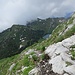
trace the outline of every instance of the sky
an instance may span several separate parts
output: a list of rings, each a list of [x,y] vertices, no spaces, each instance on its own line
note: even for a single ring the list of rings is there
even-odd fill
[[[75,0],[0,0],[0,32],[1,32],[6,29],[10,27],[14,24],[18,24],[25,25],[27,21],[35,20],[37,18],[41,18],[56,17],[62,17],[71,12],[74,12],[75,10]]]

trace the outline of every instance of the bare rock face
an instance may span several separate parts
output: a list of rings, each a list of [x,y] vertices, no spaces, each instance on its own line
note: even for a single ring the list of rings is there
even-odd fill
[[[42,61],[41,61],[38,66],[38,67],[31,70],[28,75],[60,75],[58,74],[53,72],[52,69],[52,64],[51,66],[48,62]]]
[[[49,61],[49,57],[50,56],[46,55],[44,60],[39,62],[37,65],[37,67],[33,69],[29,72],[29,75],[60,75],[58,74],[53,72],[52,70],[52,66],[53,65],[49,64],[48,59]]]
[[[45,53],[49,55],[48,56],[52,59],[49,59],[49,64],[52,64],[52,71],[61,75],[65,75],[66,72],[67,74],[68,75],[75,75],[75,58],[73,61],[72,57],[74,57],[73,54],[74,54],[75,54],[75,53],[74,49],[70,50],[71,46],[75,45],[75,35],[72,36],[66,39],[61,42],[59,42],[55,44],[51,45],[46,49]],[[73,51],[73,53],[72,55],[71,51]]]
[[[45,55],[46,53],[45,58],[45,59],[39,62],[37,66],[37,68],[35,68],[29,72],[29,75],[75,75],[75,58],[73,61],[71,58],[72,56],[70,47],[71,48],[74,44],[75,46],[75,35],[72,36],[66,39],[61,42],[59,42],[55,44],[51,45],[45,50]],[[74,52],[75,54],[75,50],[72,49]]]
[[[41,74],[42,75],[60,75],[58,74],[53,72],[52,69],[52,65],[48,63],[48,62],[44,60],[45,61],[41,61],[39,65],[41,72],[40,70]]]
[[[30,71],[28,75],[41,75],[40,72],[40,68],[35,67],[35,68]]]

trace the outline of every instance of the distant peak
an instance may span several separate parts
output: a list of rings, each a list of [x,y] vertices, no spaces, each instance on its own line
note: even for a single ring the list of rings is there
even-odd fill
[[[75,17],[75,11],[72,15],[72,17]]]
[[[13,27],[21,27],[25,25],[14,24],[14,25],[11,26]]]
[[[65,17],[66,18],[70,18],[73,14],[75,12],[70,12],[66,14]]]

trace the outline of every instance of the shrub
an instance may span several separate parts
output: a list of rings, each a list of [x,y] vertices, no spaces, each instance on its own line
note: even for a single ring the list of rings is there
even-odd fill
[[[43,46],[41,50],[44,51],[45,51],[45,47]]]
[[[75,60],[75,51],[73,50],[70,51],[72,56],[71,59],[74,60]]]
[[[69,48],[75,48],[75,45],[74,45]]]
[[[38,57],[35,55],[32,56],[32,57],[34,61],[38,61]]]
[[[41,56],[41,59],[44,60],[45,59],[45,55],[44,52]]]
[[[66,64],[66,67],[73,64],[69,63],[71,62],[66,62],[67,66]]]

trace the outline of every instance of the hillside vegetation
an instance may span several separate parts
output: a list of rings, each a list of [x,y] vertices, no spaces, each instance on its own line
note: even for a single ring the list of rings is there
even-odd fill
[[[43,35],[44,36],[47,34],[51,34],[52,30],[59,24],[65,21],[65,19],[63,18],[50,18],[46,19],[43,20],[41,19],[34,20],[36,21],[28,22],[25,26],[23,25],[14,25],[10,28],[9,28],[1,33],[0,34],[0,59],[12,56],[17,54],[21,52],[26,48],[29,46],[30,46],[35,43],[39,41],[37,40],[43,39]]]
[[[44,51],[45,51],[45,49],[50,45],[54,45],[52,44],[60,42],[62,41],[67,38],[68,38],[73,35],[75,34],[75,16],[73,15],[67,22],[60,24],[54,29],[51,35],[48,39],[41,41],[43,42],[39,41],[37,42],[39,43],[34,43],[32,46],[28,47],[23,51],[19,54],[11,57],[0,60],[0,74],[3,75],[10,75],[8,74],[13,75],[22,75],[20,74],[25,75],[35,75],[35,70],[36,72],[38,71],[37,68],[35,68],[41,61],[41,66],[43,65],[42,62],[43,61],[44,61],[48,62],[48,58],[49,59],[51,58],[47,56]],[[71,50],[72,59],[75,60],[75,54],[74,50]],[[53,71],[50,71],[54,74],[52,75],[59,75],[61,74],[53,73]],[[66,62],[68,67],[68,65],[72,65],[71,64],[70,62]],[[74,45],[72,46],[70,47],[74,47],[75,49],[75,45]],[[44,68],[40,68],[43,69],[44,72]],[[32,71],[30,70],[35,69]],[[41,70],[42,74],[43,75],[43,73]],[[33,74],[30,73],[34,72],[33,73]],[[56,54],[59,55],[61,54]],[[48,75],[48,73],[46,74]],[[47,68],[48,70],[48,67]]]

